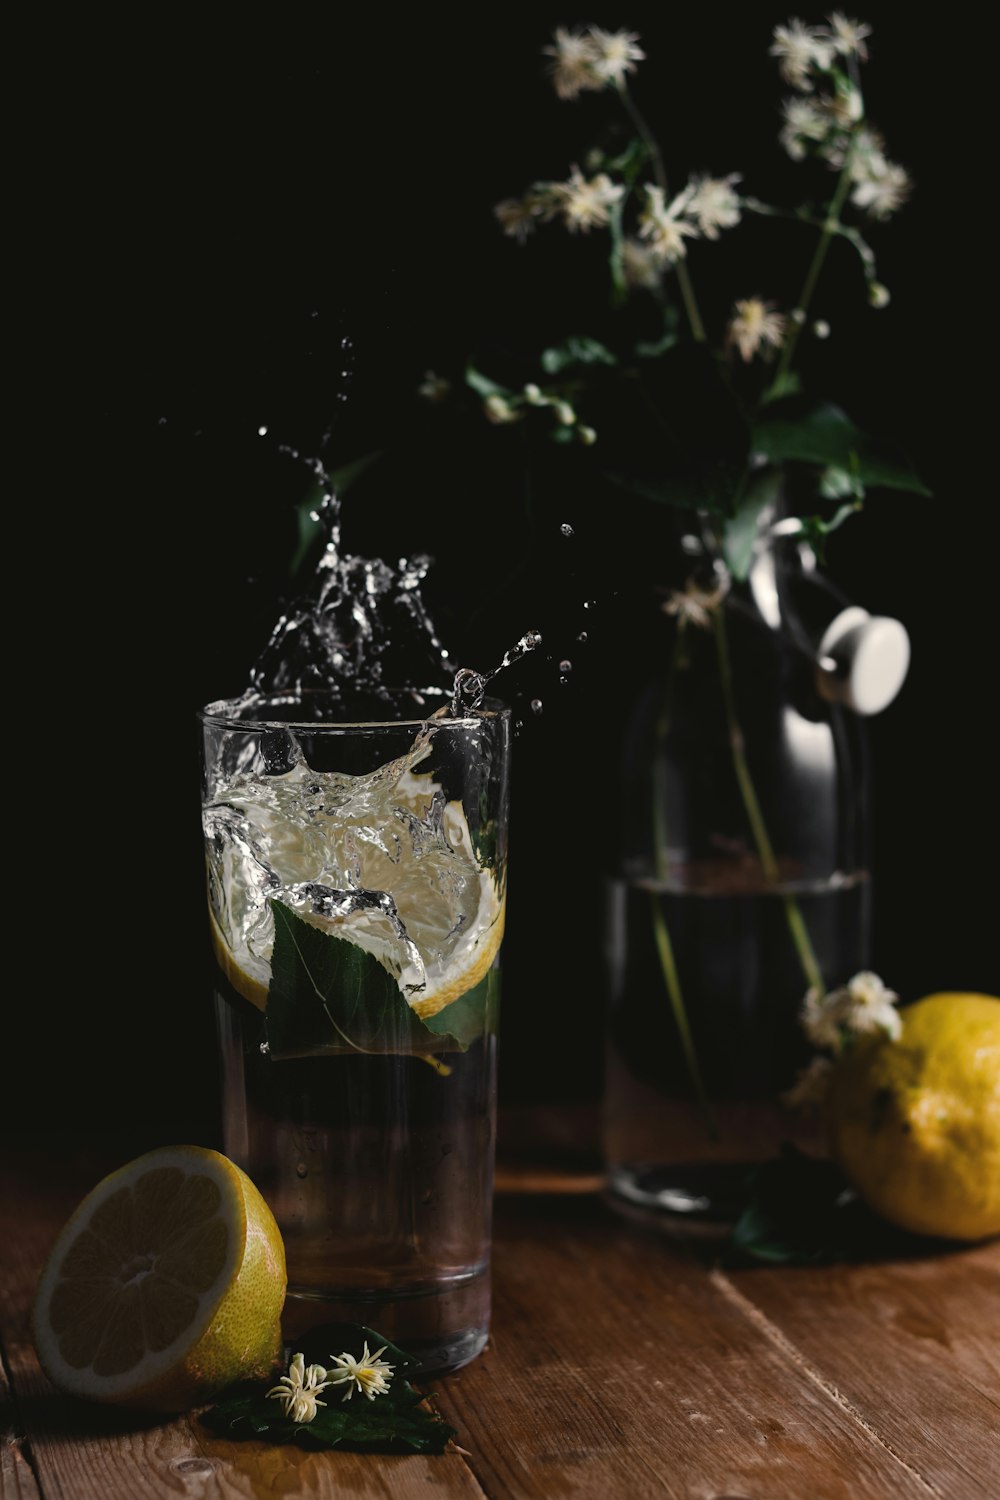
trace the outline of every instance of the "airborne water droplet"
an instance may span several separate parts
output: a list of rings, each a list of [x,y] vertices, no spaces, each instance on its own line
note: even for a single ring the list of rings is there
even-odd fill
[[[572,671],[572,662],[566,658],[559,662],[559,669],[561,673],[566,674]]]
[[[562,523],[559,528],[561,534],[565,537],[572,537],[574,534],[574,529],[572,525],[568,523]]]
[[[267,425],[262,424],[258,427],[257,431],[259,436],[263,436],[267,435],[268,429]]]
[[[299,1178],[305,1178],[308,1174],[308,1168],[306,1163],[300,1161],[296,1166],[296,1173]]]
[[[583,608],[586,610],[590,610],[596,606],[596,600],[588,600],[583,602]]]
[[[578,634],[577,638],[578,642],[582,643],[586,643],[588,638],[586,631],[583,631]]]
[[[537,715],[541,714],[543,710],[543,704],[541,699],[536,698],[531,701],[530,707],[533,713]]]

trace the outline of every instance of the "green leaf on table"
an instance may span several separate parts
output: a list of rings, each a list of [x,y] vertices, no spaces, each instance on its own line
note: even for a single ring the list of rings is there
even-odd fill
[[[320,1395],[315,1419],[305,1424],[284,1415],[281,1401],[266,1394],[277,1378],[266,1385],[234,1387],[200,1417],[203,1423],[217,1434],[232,1439],[262,1439],[276,1444],[291,1443],[310,1448],[343,1448],[357,1451],[443,1453],[456,1433],[429,1405],[425,1396],[410,1385],[402,1372],[418,1363],[372,1329],[357,1324],[330,1324],[311,1330],[293,1351],[303,1353],[305,1366],[318,1363],[328,1370],[337,1355],[347,1353],[360,1360],[366,1343],[371,1355],[382,1348],[382,1358],[395,1367],[386,1392],[369,1400],[357,1393],[345,1400],[347,1386],[330,1385]]]
[[[753,1175],[749,1196],[724,1248],[723,1259],[730,1264],[754,1263],[812,1265],[917,1254],[939,1243],[898,1229],[878,1217],[860,1201],[834,1163],[813,1158],[786,1144],[780,1157],[761,1166]]]
[[[752,449],[773,462],[799,461],[831,466],[854,473],[863,486],[895,488],[928,497],[931,493],[919,478],[906,458],[891,445],[864,434],[844,411],[830,402],[802,409],[798,402],[790,402],[754,425],[752,436]]]
[[[266,1013],[269,1055],[276,1060],[321,1052],[410,1055],[428,1057],[444,1052],[466,1051],[471,1042],[483,1034],[497,1005],[488,987],[480,984],[437,1014],[433,1028],[419,1019],[407,1004],[393,975],[371,954],[354,943],[311,925],[282,903],[271,900],[275,931]]]
[[[598,340],[584,336],[571,336],[560,345],[547,348],[541,354],[541,364],[547,374],[557,374],[574,365],[593,365],[616,366],[618,361],[614,353]]]

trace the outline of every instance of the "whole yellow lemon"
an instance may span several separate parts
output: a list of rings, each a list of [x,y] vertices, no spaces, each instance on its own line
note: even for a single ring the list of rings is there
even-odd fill
[[[886,1220],[914,1232],[969,1241],[1000,1234],[1000,998],[978,994],[945,992],[928,996],[900,1010],[903,1034],[894,1042],[883,1034],[861,1037],[833,1068],[830,1097],[831,1148],[835,1158],[859,1195]]]

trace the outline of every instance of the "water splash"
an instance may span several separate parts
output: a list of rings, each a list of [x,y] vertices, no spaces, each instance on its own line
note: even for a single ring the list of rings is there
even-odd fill
[[[505,654],[501,662],[489,672],[480,673],[470,669],[460,669],[455,676],[451,712],[456,717],[477,709],[482,704],[488,684],[501,672],[509,668],[543,643],[541,633],[535,630],[528,630]]]
[[[324,539],[309,593],[293,601],[280,616],[251,671],[244,703],[267,697],[321,690],[348,711],[351,705],[375,699],[385,706],[395,702],[401,689],[420,701],[424,694],[444,699],[452,716],[465,716],[481,709],[489,683],[541,644],[541,632],[527,630],[492,670],[455,669],[452,654],[439,637],[421,591],[433,559],[423,554],[399,558],[395,566],[381,558],[361,558],[344,549],[342,538],[342,502],[324,462],[283,443],[276,448],[308,473],[316,503],[308,514]]]

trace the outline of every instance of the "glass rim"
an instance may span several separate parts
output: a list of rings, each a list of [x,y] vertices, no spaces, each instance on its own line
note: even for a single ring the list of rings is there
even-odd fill
[[[197,710],[196,717],[203,726],[227,730],[251,732],[277,729],[296,732],[332,734],[364,731],[381,732],[429,727],[469,728],[483,725],[484,720],[508,720],[512,714],[511,706],[498,699],[484,697],[479,708],[457,717],[435,717],[441,706],[451,701],[451,695],[442,689],[406,689],[386,690],[390,701],[419,697],[440,701],[435,709],[427,714],[396,718],[335,718],[305,719],[288,716],[275,718],[266,715],[266,706],[288,706],[334,697],[330,690],[305,688],[258,694],[250,693],[237,697],[214,700]],[[255,701],[263,706],[263,711],[250,717],[242,717],[234,711],[242,705],[246,709],[255,706]]]

